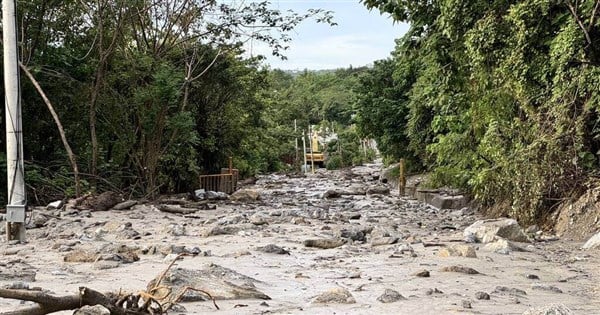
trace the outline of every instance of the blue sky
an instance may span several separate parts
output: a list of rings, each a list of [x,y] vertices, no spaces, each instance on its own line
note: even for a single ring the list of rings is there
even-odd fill
[[[271,5],[283,11],[290,9],[299,12],[304,12],[310,8],[320,8],[334,12],[334,20],[338,25],[332,27],[312,21],[306,21],[294,30],[289,50],[285,54],[289,60],[282,61],[272,56],[268,47],[255,43],[251,45],[252,54],[264,54],[267,58],[267,63],[273,68],[289,70],[301,70],[306,69],[313,70],[343,68],[351,65],[355,67],[370,64],[374,61],[388,57],[395,46],[394,40],[405,34],[409,25],[394,23],[388,15],[382,15],[376,10],[370,11],[357,0],[271,0]]]

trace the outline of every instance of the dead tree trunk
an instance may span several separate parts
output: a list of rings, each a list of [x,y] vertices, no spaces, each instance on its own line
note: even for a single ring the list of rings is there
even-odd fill
[[[69,159],[71,166],[73,170],[75,183],[76,193],[76,197],[79,197],[81,193],[81,189],[79,177],[79,172],[75,156],[68,142],[61,122],[55,110],[50,101],[37,81],[26,66],[19,62],[20,67],[26,75],[30,80],[36,89],[47,106],[55,122],[59,131],[61,138]]]

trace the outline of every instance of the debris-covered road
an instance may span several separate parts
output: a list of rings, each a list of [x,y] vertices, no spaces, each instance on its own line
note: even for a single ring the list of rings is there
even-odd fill
[[[270,314],[522,314],[533,308],[528,314],[545,314],[542,310],[549,307],[566,314],[566,306],[575,314],[597,314],[600,309],[600,256],[597,250],[582,251],[579,243],[570,243],[551,237],[543,237],[546,241],[521,242],[526,235],[519,227],[506,220],[482,222],[464,231],[479,219],[471,209],[441,210],[399,196],[378,181],[379,165],[369,165],[341,171],[319,171],[304,177],[273,175],[264,176],[229,199],[195,203],[181,200],[180,205],[140,204],[124,210],[94,211],[78,210],[65,207],[57,210],[35,209],[27,232],[28,244],[0,245],[0,287],[43,290],[58,296],[75,294],[81,285],[103,292],[135,292],[148,289],[150,280],[157,278],[180,253],[186,254],[170,271],[161,283],[173,291],[188,285],[209,292],[217,298],[218,310],[200,292],[188,291],[186,301],[169,313]],[[0,311],[14,310],[32,304],[0,298]]]

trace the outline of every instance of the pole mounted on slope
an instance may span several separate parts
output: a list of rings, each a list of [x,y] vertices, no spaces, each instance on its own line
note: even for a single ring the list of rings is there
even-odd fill
[[[14,0],[2,0],[3,47],[4,65],[5,109],[7,151],[6,155],[7,163],[8,203],[6,207],[6,218],[7,224],[6,229],[7,241],[17,240],[21,242],[25,242],[25,219],[26,195],[24,177],[23,148],[22,125],[20,98],[20,88],[16,25],[16,9]]]

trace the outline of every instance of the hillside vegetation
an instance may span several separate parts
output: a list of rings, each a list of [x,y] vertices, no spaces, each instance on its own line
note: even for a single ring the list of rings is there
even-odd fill
[[[600,130],[598,111],[600,104],[600,1],[561,1],[539,0],[517,1],[421,1],[364,0],[367,6],[392,15],[396,20],[411,23],[410,31],[399,40],[391,58],[377,63],[361,87],[359,113],[362,130],[377,137],[386,155],[405,156],[433,172],[432,184],[459,187],[471,192],[485,206],[502,205],[505,212],[525,222],[541,221],[557,203],[581,192],[596,176],[599,169]]]

